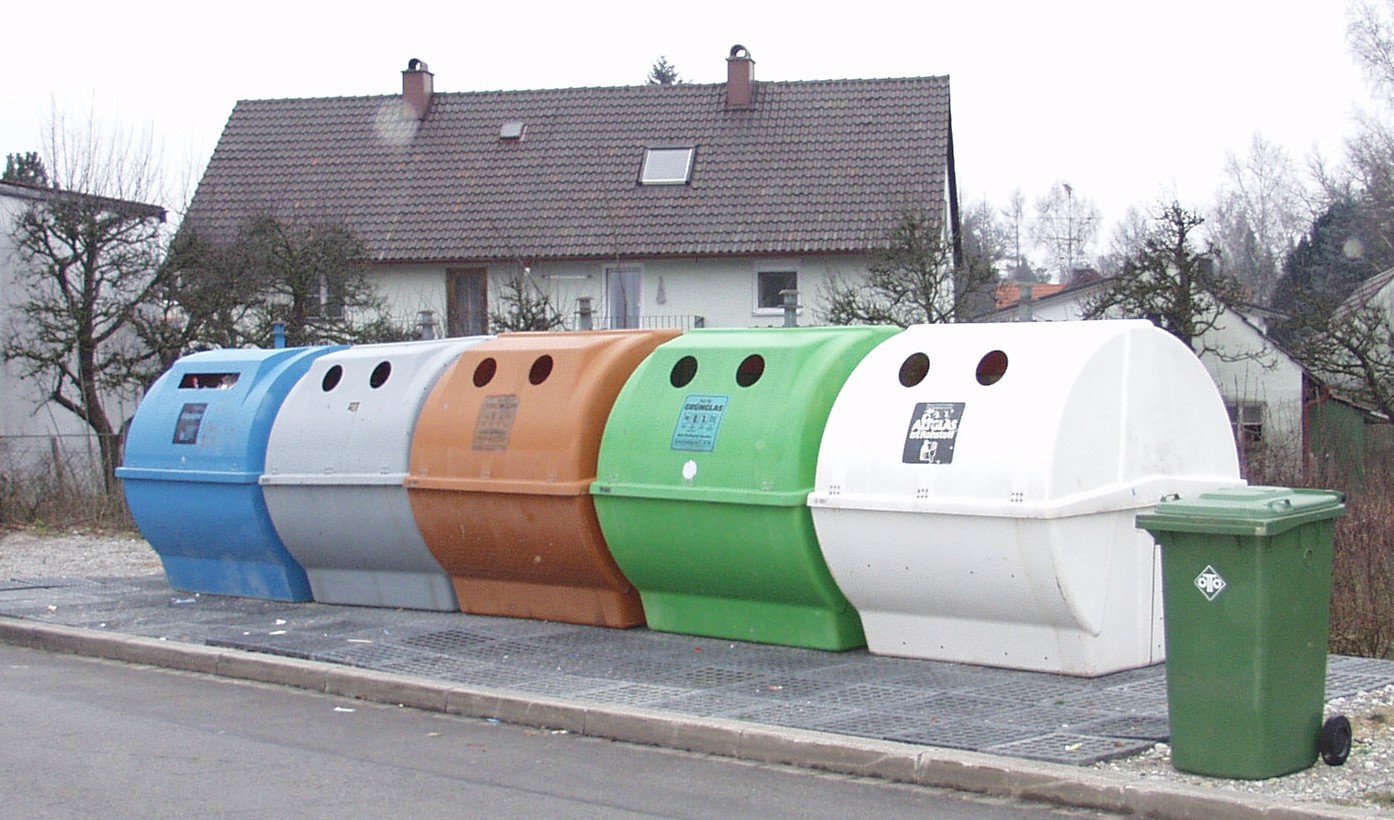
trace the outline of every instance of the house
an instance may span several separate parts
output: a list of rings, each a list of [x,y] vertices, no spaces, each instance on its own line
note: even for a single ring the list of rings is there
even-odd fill
[[[449,335],[483,333],[509,279],[521,277],[550,295],[567,315],[589,303],[596,327],[673,326],[757,326],[782,324],[784,291],[799,291],[801,323],[815,323],[827,282],[865,273],[870,257],[905,209],[921,210],[941,225],[946,240],[958,251],[958,220],[948,77],[782,82],[756,82],[751,54],[739,45],[730,50],[725,83],[485,92],[437,92],[426,64],[413,58],[402,73],[401,95],[241,101],[235,106],[182,224],[212,238],[231,238],[243,221],[256,216],[348,224],[371,250],[373,276],[398,321],[410,325],[424,309],[444,317]]]
[[[0,472],[0,484],[5,477],[16,482],[34,478],[36,471],[59,483],[84,482],[101,476],[99,448],[90,428],[76,416],[50,400],[51,385],[25,375],[21,361],[0,361]],[[0,340],[21,339],[29,332],[22,309],[29,299],[26,283],[28,263],[17,250],[13,228],[21,214],[56,197],[77,198],[84,204],[164,221],[165,211],[157,206],[51,189],[24,183],[0,182]],[[133,391],[125,393],[108,392],[103,401],[115,426],[133,415],[139,396]]]
[[[1363,474],[1364,425],[1389,421],[1334,391],[1267,335],[1267,324],[1273,315],[1263,308],[1245,305],[1226,308],[1214,326],[1198,339],[1199,357],[1216,384],[1228,411],[1236,442],[1253,478],[1258,459],[1262,458],[1263,480],[1293,480],[1302,474],[1335,469],[1356,477]],[[1039,298],[1023,293],[1020,302],[1006,304],[984,317],[983,321],[1083,321],[1085,304],[1107,284],[1107,280],[1095,280],[1063,288],[1051,288]]]
[[[1337,310],[1338,314],[1351,312],[1367,306],[1375,306],[1394,317],[1394,267],[1368,278],[1352,291]]]

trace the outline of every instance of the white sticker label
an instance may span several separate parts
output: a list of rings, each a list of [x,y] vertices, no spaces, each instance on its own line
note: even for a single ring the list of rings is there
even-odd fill
[[[1226,582],[1212,566],[1208,565],[1195,579],[1194,583],[1197,588],[1205,597],[1209,601],[1213,601],[1227,586]]]

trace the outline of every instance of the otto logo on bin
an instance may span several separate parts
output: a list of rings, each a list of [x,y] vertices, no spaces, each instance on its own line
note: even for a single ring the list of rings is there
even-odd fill
[[[1212,566],[1208,566],[1194,579],[1194,584],[1209,601],[1213,601],[1226,587],[1227,583]]]

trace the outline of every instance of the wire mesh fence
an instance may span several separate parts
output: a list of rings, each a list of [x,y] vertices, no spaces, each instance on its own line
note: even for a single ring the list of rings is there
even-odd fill
[[[0,435],[0,523],[23,523],[46,522],[68,525],[124,526],[129,522],[120,493],[109,493],[107,479],[103,469],[100,437],[93,433]],[[119,440],[118,434],[112,434],[113,441]]]

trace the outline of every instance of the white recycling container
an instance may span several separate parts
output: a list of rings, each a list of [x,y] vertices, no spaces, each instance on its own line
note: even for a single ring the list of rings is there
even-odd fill
[[[422,406],[439,377],[465,350],[492,337],[479,336],[443,340],[361,345],[319,358],[285,399],[269,435],[265,468],[260,479],[272,523],[287,549],[306,570],[313,598],[318,602],[447,611],[459,611],[453,584],[424,543],[413,515],[404,482],[408,467],[411,438]]]
[[[1167,496],[1241,485],[1236,448],[1223,402],[1201,362],[1184,344],[1145,320],[916,325],[878,345],[854,370],[835,400],[821,443],[810,505],[820,547],[835,581],[860,614],[872,653],[1090,676],[1149,665],[1164,659],[1159,552],[1148,533],[1135,528],[1135,517]]]

